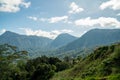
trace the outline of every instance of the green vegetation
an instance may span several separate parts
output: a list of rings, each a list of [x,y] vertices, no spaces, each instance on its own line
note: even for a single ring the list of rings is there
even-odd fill
[[[78,58],[74,60],[76,62],[73,68],[60,72],[56,74],[55,75],[51,80],[119,80],[120,78],[120,44],[116,44],[109,46],[105,46],[97,48],[94,52],[87,56],[83,58],[79,57]]]
[[[28,57],[28,53],[25,51],[19,51],[15,46],[7,45],[9,44],[0,45],[0,80],[119,80],[120,78],[120,45],[119,43],[113,45],[100,47],[96,48],[93,53],[86,55],[88,56],[79,56],[76,58],[72,58],[68,56],[65,56],[62,61],[59,58],[55,57],[51,57],[43,56],[32,59],[29,59]]]
[[[27,52],[25,51],[17,51],[17,48],[14,46],[9,45],[7,44],[3,44],[5,45],[0,45],[0,80],[18,80],[22,79],[27,75],[23,75],[27,73],[25,70],[25,61],[23,61],[27,59]]]
[[[55,57],[49,57],[43,56],[33,59],[28,59],[27,54],[27,52],[25,51],[18,51],[16,47],[14,46],[9,45],[7,44],[3,44],[5,45],[0,45],[0,80],[49,80],[55,73],[56,72],[57,72],[67,69],[71,67],[69,62],[63,61]]]
[[[54,72],[58,72],[64,70],[68,68],[70,68],[70,64],[64,61],[62,61],[59,59],[54,57],[50,57],[42,56],[40,57],[39,57],[35,59],[28,60],[26,64],[26,69],[29,74],[29,79],[27,80],[32,80],[30,79],[35,80],[48,80],[56,73]]]

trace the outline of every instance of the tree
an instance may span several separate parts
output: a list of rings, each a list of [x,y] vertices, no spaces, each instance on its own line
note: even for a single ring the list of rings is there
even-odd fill
[[[70,64],[66,62],[57,62],[55,66],[56,66],[56,70],[57,72],[60,71],[70,68]]]
[[[49,60],[49,64],[54,65],[58,62],[61,62],[61,60],[55,57],[50,57]]]
[[[36,70],[33,74],[32,78],[30,79],[33,80],[48,80],[54,75],[55,71],[55,66],[48,64],[44,64],[46,63],[42,64],[39,64],[39,65]]]
[[[17,67],[17,63],[18,61],[27,59],[27,51],[19,51],[18,52],[17,47],[6,44],[2,45],[0,45],[0,76],[1,80],[12,80],[10,79],[15,80],[15,78],[19,73],[20,69]],[[19,80],[18,78],[17,80]]]

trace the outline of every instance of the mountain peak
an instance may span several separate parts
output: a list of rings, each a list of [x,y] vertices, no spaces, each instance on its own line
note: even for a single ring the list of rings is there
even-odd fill
[[[7,31],[5,32],[4,33],[4,34],[9,33],[13,33],[15,32]]]
[[[69,43],[75,40],[76,38],[77,40],[77,38],[67,33],[63,33],[59,35],[55,38],[55,40],[50,44],[54,47],[60,47]]]
[[[63,34],[59,34],[62,35],[71,35],[67,33],[61,33]]]
[[[19,34],[9,31],[7,31],[3,33],[2,36],[18,36]]]
[[[92,48],[97,46],[108,45],[116,42],[120,42],[120,34],[119,36],[120,32],[120,29],[93,29],[87,32],[82,36],[76,40],[70,43],[65,46],[60,48],[60,50],[67,51],[77,49]]]
[[[59,35],[56,37],[56,39],[62,37],[74,37],[75,39],[75,36],[73,36],[67,33],[63,33]]]

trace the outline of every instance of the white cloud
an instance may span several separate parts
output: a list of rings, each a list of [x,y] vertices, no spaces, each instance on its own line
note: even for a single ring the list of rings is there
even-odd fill
[[[6,29],[2,29],[1,31],[0,29],[0,34],[4,34],[2,33],[6,32]]]
[[[31,2],[24,2],[20,3],[24,6],[26,7],[24,8],[29,8],[29,7],[31,4]],[[25,0],[23,0],[23,1],[24,1]]]
[[[79,7],[75,2],[73,2],[70,4],[70,8],[71,10],[67,13],[74,14],[79,13],[83,11],[84,11],[84,9]]]
[[[0,0],[0,12],[15,12],[19,11],[21,6],[26,7],[24,8],[28,8],[31,4],[31,2],[26,2],[23,0]]]
[[[47,37],[53,39],[57,37],[59,34],[64,33],[70,33],[74,31],[65,29],[61,30],[57,30],[49,31],[37,30],[33,30],[29,28],[19,28],[25,31],[26,35],[33,35]]]
[[[60,16],[48,18],[38,18],[33,16],[29,16],[28,18],[35,21],[39,21],[51,23],[64,22],[65,23],[69,22],[70,23],[68,20],[68,16]]]
[[[49,20],[46,18],[41,18],[38,20],[44,22],[47,21]]]
[[[59,17],[53,17],[47,20],[49,20],[49,23],[56,23],[62,21],[66,21],[68,18],[68,16],[63,16]]]
[[[32,20],[37,21],[38,19],[39,18],[32,16],[28,16],[30,17],[26,17]]]
[[[106,2],[105,2],[100,5],[100,9],[105,10],[103,9],[110,8],[114,10],[120,10],[120,0],[110,0]]]
[[[97,23],[96,20],[92,20],[90,19],[92,18],[88,17],[84,19],[80,19],[75,21],[75,25],[80,26],[78,25],[85,26],[92,26],[96,24]]]
[[[90,17],[86,17],[88,18],[76,20],[74,23],[76,24],[74,25],[81,26],[90,26],[99,25],[103,27],[105,27],[110,26],[108,27],[113,26],[117,28],[120,28],[120,21],[117,20],[117,19],[109,17],[105,18],[107,17],[100,17],[96,19],[91,19]]]

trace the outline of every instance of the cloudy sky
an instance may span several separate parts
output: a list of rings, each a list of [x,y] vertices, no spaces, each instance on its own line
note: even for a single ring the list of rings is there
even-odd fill
[[[68,33],[79,37],[87,31],[91,29],[98,28],[102,28],[111,29],[120,28],[120,0],[0,0],[0,34],[4,33],[6,30],[15,32],[21,34],[32,35],[43,36],[51,38],[55,38],[58,35],[62,33]]]

